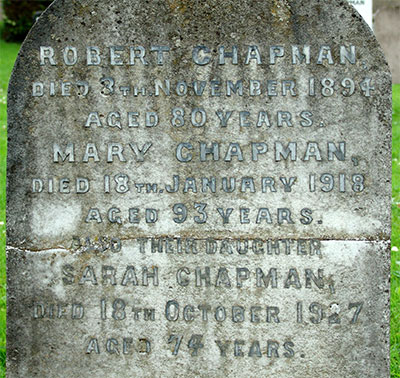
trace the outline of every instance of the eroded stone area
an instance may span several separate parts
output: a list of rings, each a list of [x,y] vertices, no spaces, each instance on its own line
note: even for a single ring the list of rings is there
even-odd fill
[[[19,331],[10,341],[10,347],[21,345],[33,333],[32,354],[12,355],[21,362],[18,372],[22,376],[31,376],[35,371],[45,375],[49,368],[42,363],[48,354],[57,370],[77,374],[82,368],[96,375],[129,376],[133,371],[115,372],[115,364],[132,366],[137,376],[162,376],[173,370],[176,376],[184,376],[188,373],[203,376],[240,376],[249,363],[253,374],[263,374],[267,371],[282,376],[294,375],[337,377],[359,370],[359,359],[365,359],[364,368],[378,368],[369,356],[376,351],[376,345],[385,342],[388,335],[380,330],[388,323],[389,312],[380,310],[386,307],[389,271],[384,263],[387,258],[387,244],[380,242],[297,240],[203,240],[183,239],[140,239],[117,242],[104,251],[82,250],[76,252],[57,250],[37,253],[14,251],[18,258],[8,272],[18,278],[10,289],[20,293],[19,301],[9,301],[13,313],[18,314]],[[384,350],[374,357],[382,362],[378,372],[384,377],[387,356]],[[76,363],[72,367],[61,351],[66,348],[77,357]],[[321,353],[328,355],[331,365],[321,363]],[[375,266],[374,275],[369,271],[368,266]],[[183,370],[181,363],[189,364]]]

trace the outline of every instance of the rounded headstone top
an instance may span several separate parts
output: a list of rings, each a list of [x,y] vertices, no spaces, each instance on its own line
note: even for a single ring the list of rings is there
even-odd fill
[[[219,236],[226,232],[227,220],[219,214],[233,208],[230,231],[241,236],[271,234],[279,238],[298,234],[345,238],[374,238],[380,234],[389,235],[389,212],[374,204],[390,196],[385,177],[390,175],[388,163],[390,130],[390,72],[375,37],[356,11],[344,1],[102,1],[55,1],[36,23],[22,46],[9,87],[9,217],[9,243],[35,247],[66,246],[72,235],[83,228],[90,234],[119,232],[126,237],[161,234],[190,233]],[[207,204],[207,222],[196,223],[197,203]],[[174,221],[179,210],[188,212],[185,222]],[[249,209],[250,222],[241,220],[241,208]],[[138,225],[130,209],[139,209]],[[368,197],[372,205],[367,207],[360,204]],[[265,207],[268,211],[263,220],[258,217]],[[328,211],[332,203],[336,204],[335,212]]]

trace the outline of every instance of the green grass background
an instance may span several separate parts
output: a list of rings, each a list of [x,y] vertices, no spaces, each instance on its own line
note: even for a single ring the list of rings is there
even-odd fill
[[[391,307],[391,377],[400,378],[400,85],[393,85],[393,128],[392,179],[392,254]],[[6,316],[6,286],[5,241],[5,227],[6,165],[6,146],[7,140],[6,117],[6,108],[7,86],[14,62],[19,49],[19,44],[6,43],[0,39],[0,377],[5,377],[5,350],[6,340],[5,336]]]
[[[5,377],[6,339],[6,273],[5,250],[5,220],[6,186],[6,159],[7,139],[6,116],[6,109],[7,87],[12,68],[19,49],[19,44],[14,44],[6,43],[0,39],[0,377]]]

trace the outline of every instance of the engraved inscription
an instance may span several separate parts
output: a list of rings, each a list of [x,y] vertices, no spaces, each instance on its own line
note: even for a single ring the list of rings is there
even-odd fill
[[[390,176],[390,80],[385,63],[373,37],[346,3],[307,1],[143,1],[55,0],[36,22],[23,45],[9,87],[7,230],[8,317],[7,372],[11,378],[20,376],[195,377],[296,377],[331,377],[386,376],[388,322],[387,295],[389,222]]]

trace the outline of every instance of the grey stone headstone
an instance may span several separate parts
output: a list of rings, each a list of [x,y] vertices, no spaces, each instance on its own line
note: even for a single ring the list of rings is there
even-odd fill
[[[385,59],[369,28],[346,2],[334,1],[220,1],[142,1],[56,0],[38,21],[22,46],[9,86],[9,128],[7,218],[8,319],[7,338],[7,367],[9,377],[182,377],[257,377],[389,377],[389,294],[391,79]]]

